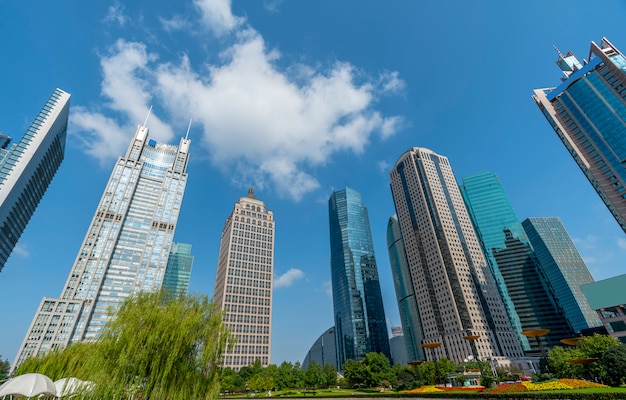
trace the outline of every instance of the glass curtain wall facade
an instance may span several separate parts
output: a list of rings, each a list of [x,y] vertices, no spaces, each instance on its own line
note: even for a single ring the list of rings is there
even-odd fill
[[[514,308],[513,313],[518,325],[514,324],[526,351],[535,354],[540,354],[540,348],[535,340],[529,342],[520,332],[535,329],[550,329],[550,333],[544,338],[549,346],[560,345],[559,340],[573,336],[573,331],[556,300],[554,293],[535,256],[526,234],[510,202],[498,177],[489,172],[463,177],[462,193],[491,269],[498,278],[500,289]]]
[[[173,243],[169,255],[163,281],[163,289],[173,296],[175,297],[179,297],[187,293],[193,264],[194,257],[191,253],[191,244],[179,243]]]
[[[127,298],[140,291],[156,291],[161,289],[169,255],[187,181],[187,166],[190,141],[182,138],[178,146],[157,143],[148,137],[148,127],[139,126],[124,156],[117,160],[60,297],[56,299],[45,299],[36,314],[16,358],[15,367],[28,356],[42,353],[70,342],[96,340],[109,319],[108,312],[110,307],[114,310]]]
[[[250,365],[259,359],[263,367],[269,366],[271,354],[272,292],[274,252],[274,235],[275,225],[272,211],[267,209],[263,201],[258,200],[251,187],[246,195],[237,201],[232,212],[226,221],[222,231],[217,273],[213,299],[225,312],[223,321],[237,340],[232,350],[225,352],[223,356],[223,366],[239,371],[242,367]]]
[[[392,193],[404,244],[419,311],[424,336],[422,345],[434,346],[425,352],[429,360],[445,357],[456,362],[461,362],[469,356],[496,359],[507,359],[523,357],[524,353],[518,335],[513,329],[492,274],[489,268],[448,159],[427,149],[414,147],[401,155],[390,173]]]
[[[419,309],[414,291],[408,262],[398,220],[394,214],[389,220],[387,227],[387,245],[395,291],[397,300],[404,338],[404,343],[409,361],[422,360],[425,358],[423,349],[421,345],[423,339],[423,335],[421,323],[419,316]]]
[[[20,141],[10,146],[11,138],[0,133],[0,271],[1,271],[45,193],[64,157],[70,101],[70,94],[56,88]]]
[[[337,368],[341,371],[343,366],[348,359],[359,361],[369,352],[379,352],[391,359],[387,327],[367,208],[363,206],[360,193],[350,188],[346,188],[333,192],[329,200],[329,217],[331,260],[331,276],[338,363]]]
[[[337,363],[337,359],[335,339],[335,328],[332,327],[327,330],[314,342],[304,359],[301,368],[304,372],[312,362],[315,362],[322,367],[326,364],[330,364],[336,368]]]
[[[581,285],[594,282],[593,278],[560,219],[555,217],[533,217],[525,219],[522,223],[532,246],[561,307],[575,332],[579,332],[583,329],[601,326],[601,322],[581,290]]]
[[[591,43],[589,61],[580,62],[571,51],[564,55],[559,52],[557,64],[564,74],[561,84],[557,87],[536,89],[532,97],[571,155],[622,228],[626,233],[626,170],[624,166],[626,159],[626,57],[604,37],[600,44]]]

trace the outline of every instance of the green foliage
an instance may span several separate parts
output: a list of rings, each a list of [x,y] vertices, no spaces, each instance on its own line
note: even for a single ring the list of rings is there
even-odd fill
[[[4,380],[8,378],[8,374],[10,369],[10,364],[8,360],[9,359],[2,360],[2,356],[0,354],[0,383],[4,382]]]
[[[612,386],[618,386],[624,383],[626,376],[626,345],[620,344],[608,348],[604,353],[602,357],[602,362],[605,368],[606,372],[607,383]]]
[[[230,335],[222,322],[222,312],[205,296],[190,296],[173,299],[162,293],[142,293],[123,302],[116,315],[106,326],[98,341],[90,344],[82,343],[69,346],[65,349],[50,353],[44,356],[25,361],[16,373],[41,372],[53,379],[72,376],[95,383],[93,399],[140,397],[155,399],[213,399],[218,396],[221,371],[218,366]]]
[[[318,363],[314,361],[311,361],[304,373],[304,382],[307,388],[318,388],[324,384],[324,377],[322,371],[322,369]]]
[[[323,380],[323,386],[328,388],[333,387],[337,385],[337,372],[336,367],[328,363],[327,363],[323,366],[322,370]]]
[[[360,387],[365,385],[366,378],[366,371],[363,364],[354,360],[350,359],[343,365],[343,371],[344,377],[350,387]]]
[[[394,379],[389,360],[383,353],[370,352],[360,362],[364,368],[364,382],[367,387],[375,387],[380,386],[383,381],[390,381]]]
[[[610,376],[610,373],[602,360],[605,353],[614,347],[624,346],[618,341],[612,337],[605,335],[594,334],[593,336],[583,337],[575,347],[566,348],[556,347],[552,349],[548,352],[548,365],[549,371],[557,377],[562,378],[577,378],[597,380],[601,382],[612,382],[616,380]],[[594,359],[599,360],[585,365],[575,364],[569,362],[574,359],[583,359],[581,358]]]

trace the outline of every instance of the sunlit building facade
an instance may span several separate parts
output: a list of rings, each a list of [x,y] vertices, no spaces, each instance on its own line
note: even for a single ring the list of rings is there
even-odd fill
[[[513,328],[486,260],[448,159],[428,149],[415,147],[401,155],[390,173],[391,188],[419,311],[423,333],[422,346],[426,346],[425,356],[431,360],[445,357],[459,363],[469,356],[502,360],[523,357],[524,353],[517,333]]]
[[[1,271],[45,193],[64,157],[70,101],[70,94],[56,88],[20,141],[12,144],[9,136],[0,133],[0,271]]]
[[[626,233],[626,170],[623,163],[626,159],[626,56],[604,37],[598,45],[592,41],[588,60],[580,61],[571,51],[564,55],[559,52],[557,64],[563,73],[562,83],[556,87],[536,89],[532,97],[571,155],[622,228]]]
[[[367,353],[374,352],[382,353],[391,360],[387,327],[368,213],[362,202],[360,193],[350,188],[333,191],[329,201],[329,217],[331,262],[331,277],[338,364],[337,368],[341,371],[348,358],[359,362]]]
[[[225,312],[223,321],[237,340],[233,348],[223,354],[223,366],[239,371],[242,367],[250,365],[259,360],[264,367],[269,366],[271,353],[272,293],[274,253],[274,223],[273,212],[265,207],[264,202],[258,199],[251,187],[246,195],[237,201],[232,212],[228,217],[222,230],[218,266],[213,299]]]
[[[124,156],[118,159],[91,222],[65,285],[59,298],[44,298],[36,314],[17,355],[13,368],[29,356],[39,354],[71,342],[96,340],[110,318],[109,309],[115,310],[127,298],[140,291],[156,291],[161,289],[187,181],[187,168],[190,139],[181,139],[178,146],[158,143],[148,138],[148,127],[139,126]]]

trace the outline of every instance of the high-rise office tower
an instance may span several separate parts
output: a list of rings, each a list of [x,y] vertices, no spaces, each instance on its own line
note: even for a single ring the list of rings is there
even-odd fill
[[[391,359],[387,328],[367,208],[363,206],[360,193],[350,188],[334,191],[329,199],[329,216],[331,263],[331,276],[338,366],[341,371],[347,359],[359,361],[369,352],[379,352]]]
[[[535,340],[528,342],[522,331],[537,329],[551,329],[546,338],[548,346],[560,345],[560,339],[572,337],[573,331],[554,297],[553,292],[536,258],[523,228],[498,177],[490,172],[486,172],[464,177],[461,192],[475,227],[488,262],[500,288],[501,295],[513,306],[511,313],[517,322],[513,324],[519,334],[526,351],[531,351],[539,355],[541,350]]]
[[[566,316],[575,332],[588,328],[596,327],[602,325],[596,313],[589,304],[581,289],[581,285],[594,282],[593,278],[577,249],[559,218],[553,217],[544,217],[538,218],[534,217],[525,219],[522,224],[538,259],[554,291],[556,297]]]
[[[424,337],[422,345],[427,346],[426,356],[430,359],[444,357],[459,363],[469,356],[484,358],[514,358],[524,356],[519,337],[512,327],[492,274],[483,253],[448,159],[427,149],[414,147],[401,155],[390,173],[391,188],[419,310]]]
[[[10,145],[11,138],[0,133],[0,272],[9,257],[60,165],[64,157],[70,100],[70,94],[56,88],[21,140],[17,143]]]
[[[186,294],[189,286],[191,273],[194,257],[191,253],[191,244],[179,243],[172,243],[164,276],[162,288],[174,297],[178,297],[182,295]]]
[[[403,342],[406,347],[406,354],[409,361],[424,360],[424,353],[421,345],[423,338],[422,328],[419,313],[419,309],[415,295],[408,262],[397,216],[394,215],[389,219],[387,227],[387,241],[388,251],[396,296],[402,328],[404,338]]]
[[[404,338],[402,327],[391,327],[392,336],[389,340],[390,344],[390,349],[392,357],[391,362],[392,365],[407,365],[409,362],[417,360],[408,356],[407,349],[405,342],[405,336]]]
[[[623,164],[626,159],[626,57],[604,37],[599,45],[592,41],[588,61],[580,62],[571,51],[564,55],[559,52],[557,64],[564,73],[561,84],[556,87],[535,89],[533,98],[548,121],[578,165],[622,228],[626,233],[626,170]]]
[[[34,318],[13,364],[13,369],[26,358],[72,342],[95,340],[109,319],[108,310],[119,306],[129,296],[140,291],[155,291],[161,289],[169,255],[187,181],[187,165],[190,140],[181,139],[178,146],[157,143],[148,137],[148,127],[139,126],[124,156],[118,159],[88,229],[66,283],[59,298],[44,298]]]
[[[258,200],[251,187],[246,195],[237,201],[232,212],[226,220],[222,233],[214,293],[214,301],[225,311],[224,322],[231,332],[237,338],[237,342],[232,350],[224,353],[223,365],[237,371],[242,367],[250,365],[259,359],[264,367],[269,366],[271,351],[272,292],[273,275],[274,245],[274,223],[273,212],[265,207],[264,201]]]
[[[306,370],[311,363],[314,362],[321,366],[329,364],[336,368],[337,362],[335,335],[335,329],[334,326],[325,331],[314,343],[306,355],[301,365],[302,370]]]

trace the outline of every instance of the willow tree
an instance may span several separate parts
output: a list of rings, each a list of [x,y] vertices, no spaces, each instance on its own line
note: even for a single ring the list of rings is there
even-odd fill
[[[229,332],[222,322],[222,312],[205,296],[190,296],[171,299],[164,293],[142,293],[125,301],[105,328],[97,344],[97,353],[92,359],[95,363],[91,363],[92,379],[96,384],[95,398],[117,398],[131,395],[154,399],[214,399],[219,395],[220,362],[229,338]]]
[[[218,397],[221,359],[230,335],[222,321],[222,312],[205,296],[185,296],[171,299],[164,293],[142,293],[126,300],[108,323],[97,341],[90,343],[77,343],[60,350],[25,360],[16,371],[16,375],[31,372],[43,373],[56,380],[62,377],[75,377],[95,383],[91,397],[98,399],[112,398],[191,399],[214,399]]]

